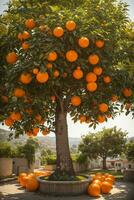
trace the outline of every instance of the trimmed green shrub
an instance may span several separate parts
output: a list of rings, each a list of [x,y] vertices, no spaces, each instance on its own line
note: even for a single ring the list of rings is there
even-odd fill
[[[0,142],[0,156],[1,158],[8,157],[9,157],[9,158],[13,156],[13,150],[10,144],[11,143],[5,142]]]

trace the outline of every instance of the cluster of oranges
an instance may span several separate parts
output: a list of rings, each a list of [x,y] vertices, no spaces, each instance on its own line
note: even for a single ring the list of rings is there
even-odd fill
[[[11,112],[8,118],[6,118],[4,122],[5,122],[5,125],[10,126],[12,126],[15,121],[20,121],[22,117],[20,112]]]
[[[98,105],[98,110],[102,113],[104,113],[108,111],[108,105],[106,103],[102,103]],[[80,123],[86,122],[87,123],[91,122],[91,118],[88,117],[84,115],[80,115],[79,119],[80,121]],[[105,119],[105,115],[98,115],[97,121],[101,123],[103,123],[104,122],[106,118]]]
[[[39,132],[39,128],[38,127],[34,127],[32,130],[26,131],[27,136],[32,137],[33,137],[37,136]],[[48,128],[44,128],[42,131],[42,135],[46,136],[46,135],[50,133],[50,130]]]
[[[89,186],[88,189],[88,194],[91,196],[95,197],[99,197],[101,193],[108,194],[111,190],[113,187],[113,185],[115,181],[115,177],[112,175],[108,173],[105,174],[99,173],[95,174],[90,175],[92,176],[92,182]]]
[[[11,112],[9,116],[4,120],[4,124],[7,126],[11,127],[15,122],[20,121],[21,121],[22,117],[22,116],[20,112],[12,111],[14,112]],[[27,131],[26,132],[27,136],[32,137],[34,137],[38,135],[39,131],[40,130],[38,126],[37,125],[35,126],[31,129]],[[42,118],[40,114],[37,114],[35,117],[34,122],[35,120],[35,124],[39,123],[37,124],[41,125],[39,124],[44,124],[45,122]],[[46,136],[46,135],[50,133],[49,129],[48,128],[44,128],[42,131],[42,135]],[[32,114],[32,110],[30,109],[26,109],[28,110],[24,111],[30,114]]]
[[[26,174],[28,173],[20,173],[18,177],[18,181],[21,186],[25,188],[27,189],[25,190],[31,191],[29,192],[36,191],[39,187],[39,183],[36,178],[39,176],[47,176],[51,175],[51,172],[49,171],[41,171],[37,170],[32,173]]]
[[[106,86],[112,83],[112,78],[108,75],[103,75],[104,68],[100,64],[100,56],[95,53],[90,53],[87,59],[87,65],[92,66],[89,72],[85,74],[84,70],[78,65],[72,72],[72,77],[76,80],[80,80],[85,77],[86,87],[85,87],[90,93],[94,93],[98,88],[98,81],[100,77]],[[34,78],[39,84],[43,84],[49,81],[51,73],[54,78],[60,77],[60,72],[57,68],[51,71],[49,69],[53,68],[53,64],[59,57],[61,53],[54,51],[50,51],[47,56],[47,62],[45,71],[42,71],[38,68],[33,68],[33,70],[29,72],[24,72],[20,75],[19,80],[22,84],[27,85],[31,83]],[[25,22],[25,26],[27,30],[22,31],[24,32],[19,33],[17,37],[22,43],[22,49],[27,50],[31,47],[29,46],[28,39],[32,37],[30,30],[36,27],[36,22],[32,19],[27,19]],[[77,26],[74,21],[71,20],[66,22],[65,28],[58,26],[53,29],[52,34],[55,38],[59,39],[63,37],[66,31],[71,32],[75,30]],[[103,123],[108,117],[112,115],[108,115],[109,107],[108,103],[102,102],[97,107],[98,111],[98,115],[96,119],[99,123]],[[73,49],[69,49],[71,50],[66,51],[63,56],[69,64],[73,64],[77,61],[79,57],[79,53]],[[85,49],[89,47],[91,42],[89,38],[82,36],[77,39],[77,44],[80,48]],[[15,64],[19,58],[17,54],[13,51],[8,53],[6,57],[7,63],[11,64]],[[16,98],[21,98],[26,96],[26,91],[22,87],[18,87],[13,89],[13,96],[18,97]],[[81,105],[82,101],[81,96],[72,96],[70,101],[71,105],[77,107]],[[95,47],[99,49],[103,48],[105,45],[105,41],[101,39],[97,39],[94,43]],[[122,93],[126,99],[132,95],[132,90],[126,87],[122,89]],[[80,122],[90,122],[89,118],[85,116],[80,117]],[[38,130],[36,127],[36,130],[29,131],[28,135],[37,135]],[[111,102],[116,102],[119,98],[115,95],[112,95]],[[7,120],[6,124],[11,125],[13,122],[11,117],[8,118],[11,118]],[[62,77],[67,77],[67,73],[65,71]],[[52,103],[56,101],[55,96],[52,100]],[[127,105],[128,110],[131,107]],[[46,130],[45,133],[46,135]]]

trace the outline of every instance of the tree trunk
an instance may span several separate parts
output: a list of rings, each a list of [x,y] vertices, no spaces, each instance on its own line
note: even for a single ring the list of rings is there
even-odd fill
[[[106,157],[103,157],[103,169],[106,170],[107,169],[106,162]]]
[[[74,175],[75,174],[74,171],[72,161],[70,154],[69,146],[68,135],[67,118],[67,112],[65,112],[65,109],[61,109],[61,106],[58,102],[57,104],[55,120],[55,124],[56,138],[56,148],[57,158],[56,171],[57,171],[62,174],[64,172],[70,175]]]

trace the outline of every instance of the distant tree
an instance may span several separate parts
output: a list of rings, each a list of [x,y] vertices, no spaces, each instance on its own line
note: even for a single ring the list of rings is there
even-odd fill
[[[41,156],[45,157],[46,156],[53,155],[53,151],[52,153],[51,149],[47,149],[49,148],[45,149],[42,149],[41,152]]]
[[[25,158],[26,158],[28,162],[28,166],[30,167],[30,166],[35,160],[35,155],[36,149],[37,149],[39,145],[37,140],[35,139],[30,139],[30,137],[27,141],[27,142],[24,146],[24,152]]]
[[[32,139],[30,137],[24,145],[21,144],[17,145],[16,149],[14,149],[14,157],[22,157],[26,158],[28,162],[28,166],[30,167],[30,165],[34,162],[35,158],[35,153],[37,149],[39,146],[38,140],[36,139]]]
[[[42,165],[47,163],[47,158],[48,158],[55,155],[54,152],[51,151],[51,149],[46,148],[48,149],[42,149],[41,152],[41,158],[40,156],[41,163]]]
[[[125,153],[128,160],[130,160],[134,161],[134,140],[129,141],[126,145],[126,152]]]
[[[123,152],[125,148],[126,138],[127,133],[122,131],[121,129],[117,130],[115,126],[114,128],[105,129],[105,127],[102,131],[95,134],[91,133],[83,137],[81,142],[79,145],[79,151],[91,159],[97,159],[95,158],[101,157],[103,161],[103,169],[107,169],[106,162],[107,157],[115,157],[119,155]]]

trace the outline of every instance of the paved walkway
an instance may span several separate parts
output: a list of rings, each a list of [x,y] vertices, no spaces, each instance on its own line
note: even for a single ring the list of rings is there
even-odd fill
[[[121,182],[117,182],[113,189],[112,188],[111,194],[107,195],[102,195],[101,197],[97,198],[90,197],[87,195],[76,196],[68,197],[49,196],[44,195],[39,193],[40,192],[28,192],[26,191],[22,188],[14,181],[3,184],[0,184],[0,200],[90,200],[96,200],[94,199],[101,200],[134,200],[134,184],[132,183]]]

